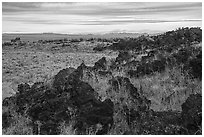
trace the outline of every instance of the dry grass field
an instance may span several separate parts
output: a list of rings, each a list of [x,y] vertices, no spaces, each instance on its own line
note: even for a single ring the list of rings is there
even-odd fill
[[[78,53],[80,52],[74,53],[58,53],[37,51],[21,50],[23,49],[17,50],[4,50],[3,48],[2,55],[2,89],[3,87],[2,92],[3,98],[4,98],[17,91],[17,85],[21,83],[26,83],[33,84],[37,82],[43,81],[50,78],[55,75],[62,69],[66,68],[71,67],[77,68],[84,60],[85,65],[93,66],[95,62],[104,56],[108,58],[116,58],[114,57],[118,54],[109,55],[111,54],[99,53]]]
[[[70,38],[64,34],[3,34],[2,42],[11,41],[11,39],[15,39],[16,37],[20,37],[22,41],[26,42],[26,45],[21,46],[15,45],[7,47],[3,47],[2,52],[2,91],[3,99],[8,96],[16,92],[18,84],[26,82],[32,84],[36,82],[42,81],[51,77],[57,74],[60,70],[65,68],[72,67],[77,68],[83,61],[86,65],[90,66],[94,65],[95,62],[104,56],[108,58],[115,58],[117,55],[117,53],[104,52],[100,53],[96,53],[92,51],[93,47],[101,43],[93,42],[88,42],[84,41],[76,43],[71,43],[70,46],[64,47],[60,47],[63,45],[55,44],[44,44],[36,42],[39,40],[55,40],[67,38],[67,39],[73,39],[77,38],[78,39],[82,37],[87,38],[91,38],[91,36],[85,35],[70,35]]]

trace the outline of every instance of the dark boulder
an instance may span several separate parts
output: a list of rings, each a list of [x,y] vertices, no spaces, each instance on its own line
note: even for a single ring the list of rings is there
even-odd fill
[[[16,104],[17,108],[16,106],[17,112],[18,112],[22,114],[23,114],[26,109],[26,104],[30,102],[30,101],[29,97],[31,92],[30,91],[31,88],[30,87],[27,83],[23,84],[18,85],[18,92],[16,94]]]
[[[77,121],[75,127],[80,132],[84,131],[83,130],[84,124],[88,125],[89,126],[93,125],[100,124],[103,126],[102,131],[100,131],[100,134],[105,134],[108,132],[107,125],[111,125],[113,116],[113,105],[111,101],[109,100],[102,102],[99,100],[97,94],[91,86],[87,83],[80,80],[80,78],[76,78],[81,76],[85,67],[85,66],[80,65],[77,69],[77,70],[70,74],[68,78],[65,83],[65,87],[64,92],[69,93],[70,97],[68,101],[69,106],[74,107],[77,109]]]
[[[12,104],[16,105],[16,112],[30,117],[32,121],[33,130],[33,134],[60,134],[59,124],[63,122],[67,123],[71,120],[75,119],[75,128],[79,134],[86,133],[82,131],[84,131],[84,127],[90,127],[101,123],[102,127],[96,134],[106,134],[113,123],[113,102],[108,99],[104,101],[100,101],[98,95],[91,86],[87,83],[81,80],[83,77],[83,73],[87,68],[83,62],[77,69],[70,68],[62,70],[54,77],[53,83],[49,86],[43,82],[38,82],[34,83],[31,87],[27,84],[20,84],[18,87],[18,91],[16,95],[12,97],[5,99],[3,103],[6,106]],[[6,120],[7,116],[5,114],[5,120]],[[102,58],[101,62],[104,63]],[[8,125],[5,121],[4,124]]]
[[[67,121],[69,121],[71,116],[70,113],[67,108],[68,108],[68,100],[67,96],[63,97],[61,96],[62,97],[57,97],[52,99],[42,100],[39,99],[39,100],[32,104],[28,110],[28,114],[32,119],[33,122],[40,121],[40,123],[42,123],[40,130],[40,134],[48,134],[48,135],[59,134],[60,131],[59,131],[58,127],[60,122]],[[38,134],[39,134],[39,133],[35,133]]]
[[[66,80],[73,83],[78,81],[82,79],[84,74],[83,73],[86,68],[87,70],[87,66],[83,63],[81,63],[81,65],[67,77],[69,78],[67,79]]]
[[[105,70],[107,69],[107,64],[106,66],[107,62],[105,57],[102,57],[102,58],[98,60],[95,64],[93,68],[97,70],[102,70],[100,69]]]
[[[34,134],[59,134],[60,131],[59,126],[61,122],[69,122],[72,118],[76,119],[76,125],[74,126],[77,130],[79,134],[83,133],[85,125],[89,126],[93,126],[98,124],[102,124],[102,129],[97,132],[97,134],[107,134],[110,127],[113,123],[113,104],[111,100],[100,101],[97,94],[94,90],[88,83],[81,81],[81,77],[83,76],[83,71],[86,66],[82,64],[75,70],[71,68],[62,70],[54,77],[54,81],[52,87],[45,86],[45,83],[41,82],[34,83],[31,87],[27,84],[19,84],[19,92],[16,96],[16,104],[18,108],[17,112],[28,115],[31,119],[33,123],[33,128]],[[41,123],[40,130],[39,132],[39,126],[35,123]],[[4,100],[6,106],[9,101]]]
[[[79,110],[79,114],[77,118],[78,120],[76,126],[75,124],[75,128],[79,130],[80,131],[84,131],[84,129],[83,129],[85,126],[86,125],[90,126],[99,124],[102,125],[102,128],[95,133],[98,134],[107,134],[108,130],[110,129],[113,124],[113,103],[110,99],[106,99],[106,100],[102,102],[96,101],[92,101],[83,105]]]
[[[70,67],[71,68],[67,68],[59,71],[59,72],[54,78],[53,87],[55,88],[59,91],[63,91],[65,87],[64,88],[65,84],[65,83],[71,73],[75,71],[75,69]]]
[[[74,83],[72,83],[68,81],[66,84],[65,88],[65,92],[69,93],[71,97],[70,96],[70,100],[74,106],[76,106],[80,108],[81,105],[86,103],[90,101],[91,100],[95,100],[95,94],[96,94],[93,88],[87,83],[79,80]]]
[[[80,80],[76,81],[68,80],[65,85],[65,89],[64,92],[70,93],[70,98],[69,100],[70,106],[74,106],[76,107],[78,111],[77,116],[77,122],[75,126],[76,130],[77,128],[79,132],[82,132],[85,124],[89,126],[100,124],[103,126],[101,130],[102,131],[97,131],[101,134],[105,134],[108,132],[108,128],[107,127],[113,123],[113,106],[112,102],[107,100],[103,102],[102,102],[97,98],[97,94],[91,86],[87,83]],[[73,77],[69,78],[72,79],[72,78]]]
[[[16,112],[17,112],[23,115],[28,115],[31,119],[33,123],[32,125],[33,127],[33,134],[53,134],[57,133],[53,131],[58,131],[57,127],[52,124],[49,125],[50,120],[54,123],[59,124],[59,120],[65,119],[66,115],[63,118],[61,115],[59,119],[59,116],[57,120],[56,115],[57,114],[66,112],[65,111],[65,109],[61,109],[66,107],[63,105],[67,103],[63,100],[64,98],[59,97],[60,94],[55,89],[51,89],[44,84],[46,83],[40,82],[35,82],[31,87],[26,84],[20,84],[18,87],[19,92],[14,96],[16,99]],[[36,126],[36,121],[39,121],[42,125],[40,129],[40,133],[38,133],[38,130],[35,130]],[[47,127],[48,128],[43,128],[43,127]],[[67,96],[65,96],[66,100]]]
[[[184,126],[187,128],[190,134],[193,134],[200,129],[201,129],[202,123],[202,98],[201,94],[197,94],[193,95],[194,94],[190,95],[186,101],[182,105],[182,118]]]

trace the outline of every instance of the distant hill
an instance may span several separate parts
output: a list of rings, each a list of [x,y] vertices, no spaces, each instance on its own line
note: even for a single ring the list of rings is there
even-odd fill
[[[49,33],[3,33],[2,36],[2,42],[10,41],[11,39],[15,39],[16,37],[20,37],[22,41],[31,41],[46,40],[63,39],[65,38],[70,39],[76,39],[81,38],[85,39],[96,38],[103,38],[107,39],[116,38],[121,38],[128,37],[135,38],[141,35],[144,35],[144,33],[115,33],[97,34],[67,34]]]
[[[190,45],[194,42],[199,43],[202,41],[202,29],[197,27],[198,28],[191,28],[185,27],[187,28],[180,28],[176,30],[166,32],[161,34],[155,35],[142,35],[136,38],[131,38],[118,40],[120,41],[104,49],[119,50],[137,50],[139,51],[143,49],[155,48],[159,49],[160,48],[167,48],[167,50],[171,50],[181,45]]]

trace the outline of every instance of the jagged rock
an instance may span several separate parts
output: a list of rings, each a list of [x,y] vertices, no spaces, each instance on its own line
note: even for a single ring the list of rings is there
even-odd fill
[[[95,94],[96,94],[93,88],[87,83],[79,80],[80,81],[75,81],[77,82],[72,83],[68,81],[68,83],[66,83],[65,92],[66,92],[70,93],[71,99],[70,97],[70,101],[72,101],[72,104],[78,107],[82,106],[81,105],[86,103],[90,101],[91,100],[95,100]]]
[[[25,84],[22,84],[18,85],[18,92],[16,94],[16,104],[17,108],[16,106],[17,112],[18,112],[22,114],[23,114],[26,109],[26,104],[30,102],[29,95],[30,97],[30,84],[29,86],[26,82]]]
[[[193,134],[201,128],[202,124],[202,98],[201,94],[197,94],[193,95],[194,94],[190,95],[186,101],[182,105],[182,117],[184,125],[189,131],[190,134]]]
[[[75,117],[76,123],[74,127],[78,130],[79,134],[83,133],[83,129],[84,125],[90,126],[100,124],[102,125],[102,129],[97,132],[97,134],[106,134],[113,122],[113,104],[111,100],[106,100],[102,102],[98,99],[97,94],[94,90],[88,83],[81,81],[81,77],[83,76],[83,69],[86,67],[83,63],[75,70],[71,68],[65,69],[61,71],[54,77],[54,81],[52,87],[48,87],[45,83],[41,82],[34,83],[31,87],[27,84],[20,84],[18,87],[19,92],[15,95],[16,99],[17,112],[28,115],[32,120],[33,124],[33,128],[34,134],[59,134],[59,130],[58,127],[62,121],[68,122]],[[8,104],[7,98],[4,104]],[[40,122],[40,132],[39,129],[39,124]]]
[[[102,102],[97,99],[97,94],[94,90],[89,84],[78,79],[73,80],[71,80],[75,78],[75,76],[79,76],[78,72],[79,73],[81,73],[82,65],[81,68],[77,68],[77,70],[70,75],[69,79],[65,84],[65,92],[71,93],[70,94],[70,101],[72,105],[77,107],[79,111],[78,117],[79,121],[77,123],[75,127],[81,130],[83,124],[81,123],[85,123],[89,125],[95,125],[99,123],[103,126],[102,130],[97,132],[100,132],[97,134],[102,134],[107,133],[107,126],[112,123],[113,111],[113,105],[111,101],[110,100],[106,100],[103,102]]]
[[[54,78],[53,87],[60,91],[63,91],[64,89],[66,79],[68,78],[71,73],[75,71],[75,69],[70,67],[65,69],[59,71],[59,72]]]
[[[83,77],[83,70],[87,68],[87,66],[83,63],[81,63],[81,64],[76,70],[72,72],[67,80],[68,81],[74,83],[72,82],[76,82],[82,79]]]
[[[99,70],[99,69],[106,70],[107,68],[107,64],[106,66],[107,62],[105,57],[102,57],[102,58],[98,60],[95,64],[93,68]]]

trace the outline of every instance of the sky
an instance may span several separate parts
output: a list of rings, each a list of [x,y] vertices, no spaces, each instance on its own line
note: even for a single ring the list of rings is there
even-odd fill
[[[64,2],[66,3],[58,2],[53,3],[49,2],[2,2],[2,29],[3,33],[21,33],[30,33],[28,32],[37,33],[49,32],[52,33],[70,33],[74,34],[91,33],[111,33],[118,32],[141,33],[154,33],[167,31],[176,29],[180,27],[202,27],[202,2],[195,2],[191,3],[187,2],[167,2],[151,2],[153,3],[147,2],[122,2],[112,3],[108,2],[104,3],[99,2],[97,3],[89,2],[85,3],[79,2]]]

